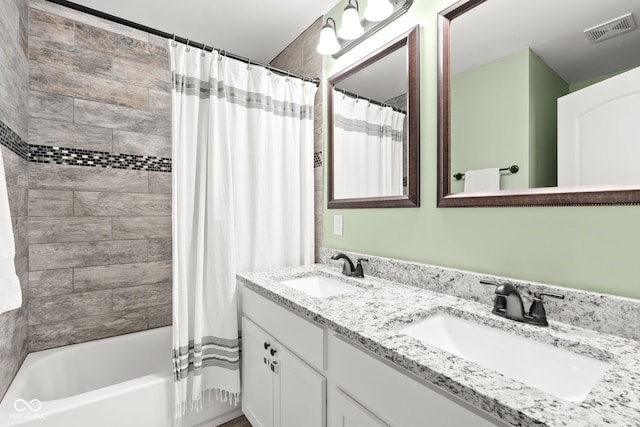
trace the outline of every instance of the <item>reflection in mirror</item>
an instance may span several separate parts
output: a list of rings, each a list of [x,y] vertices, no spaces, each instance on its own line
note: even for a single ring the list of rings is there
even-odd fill
[[[417,206],[417,83],[409,83],[417,72],[417,51],[417,28],[363,60],[329,79],[330,136],[329,165],[329,207],[370,207]]]
[[[403,46],[365,68],[359,70],[347,78],[337,83],[333,89],[333,119],[334,199],[342,199],[369,197],[400,196],[406,193],[407,170],[406,163],[406,139],[407,61],[407,47]]]
[[[633,0],[584,1],[579,0],[471,0],[461,3],[441,13],[439,21],[440,53],[440,131],[441,166],[439,205],[450,206],[631,202],[630,197],[640,197],[622,189],[640,189],[640,120],[640,31],[637,27],[640,17],[640,2]],[[447,202],[448,197],[459,201]],[[516,173],[510,168],[518,165]]]

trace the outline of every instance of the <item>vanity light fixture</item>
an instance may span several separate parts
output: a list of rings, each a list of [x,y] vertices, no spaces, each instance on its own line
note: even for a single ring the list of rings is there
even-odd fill
[[[364,29],[360,21],[359,10],[359,6],[357,0],[353,0],[355,3],[355,7],[350,0],[348,4],[345,8],[342,17],[342,22],[338,33],[339,37],[345,40],[353,40],[358,38],[364,34]]]
[[[364,13],[364,19],[360,20],[358,0],[347,0],[348,3],[343,12],[341,25],[338,31],[336,23],[332,18],[328,18],[320,33],[319,43],[316,48],[317,52],[322,55],[330,55],[334,58],[338,58],[381,29],[408,11],[414,0],[368,0],[367,7]]]
[[[364,14],[364,18],[368,21],[373,22],[377,22],[381,21],[390,16],[393,12],[394,8],[389,0],[369,0],[366,8]]]
[[[332,55],[336,53],[340,50],[340,45],[337,39],[335,30],[336,24],[334,20],[330,17],[326,19],[326,24],[322,28],[320,34],[319,42],[316,48],[317,52],[322,55]]]

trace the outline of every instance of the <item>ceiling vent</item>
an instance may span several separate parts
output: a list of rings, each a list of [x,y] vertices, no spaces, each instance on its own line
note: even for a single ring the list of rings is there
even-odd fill
[[[636,24],[631,13],[627,14],[609,21],[587,29],[583,31],[592,43],[596,43],[622,34],[633,30],[636,28]]]

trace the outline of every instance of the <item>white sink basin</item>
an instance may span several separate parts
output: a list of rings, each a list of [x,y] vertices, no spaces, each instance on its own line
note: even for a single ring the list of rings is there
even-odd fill
[[[398,332],[453,354],[562,399],[577,403],[583,401],[591,390],[609,367],[609,363],[580,355],[546,344],[521,337],[517,335],[444,314],[437,314],[402,328]]]
[[[358,288],[341,281],[323,276],[312,276],[295,279],[282,281],[280,283],[305,293],[313,297],[320,298],[330,297],[344,294],[353,293],[359,290]]]

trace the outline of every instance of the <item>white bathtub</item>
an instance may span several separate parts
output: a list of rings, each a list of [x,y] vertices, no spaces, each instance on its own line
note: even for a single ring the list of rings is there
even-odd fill
[[[154,427],[171,426],[173,422],[173,378],[171,358],[171,327],[166,327],[63,347],[29,354],[0,404],[0,426],[77,427],[89,426],[96,427]],[[200,413],[188,413],[182,420],[181,426],[215,426],[241,415],[240,408],[211,400]]]

